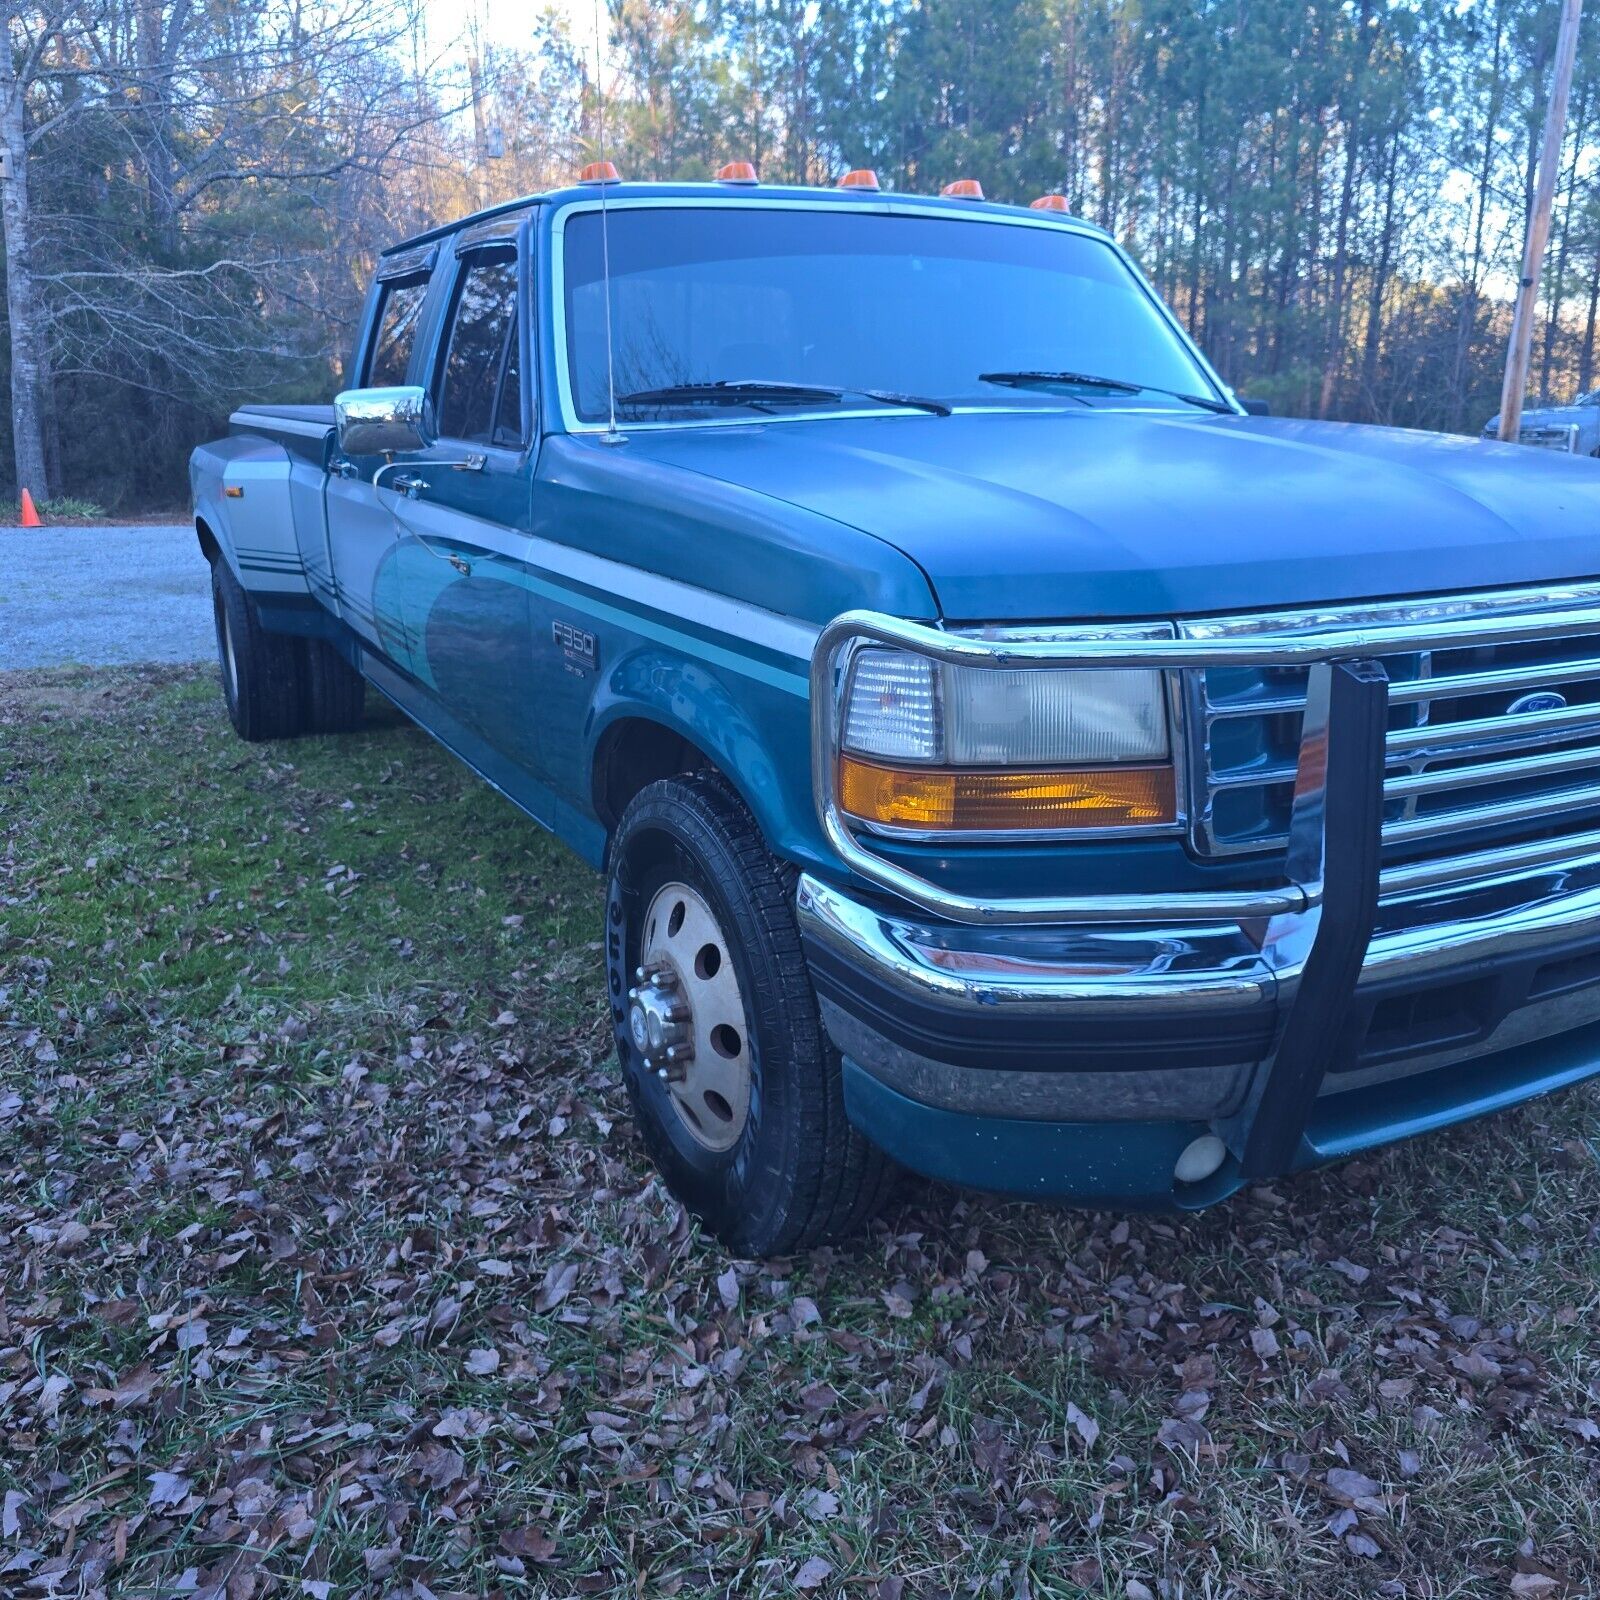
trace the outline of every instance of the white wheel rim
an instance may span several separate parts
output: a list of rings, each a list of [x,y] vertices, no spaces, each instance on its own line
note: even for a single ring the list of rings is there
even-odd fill
[[[687,1133],[706,1149],[720,1153],[736,1144],[748,1120],[751,1078],[746,1009],[725,935],[704,898],[687,884],[672,881],[657,891],[644,914],[636,987],[630,993],[629,1029],[648,1066],[665,1084],[668,1099]]]

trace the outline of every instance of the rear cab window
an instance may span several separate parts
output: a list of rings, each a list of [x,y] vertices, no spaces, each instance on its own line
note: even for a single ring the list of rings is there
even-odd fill
[[[525,441],[523,377],[520,349],[518,261],[514,244],[506,242],[466,251],[459,263],[433,387],[440,436],[467,443],[518,450]]]
[[[423,273],[381,282],[375,332],[361,379],[361,387],[386,387],[403,385],[406,381],[428,290],[428,275]]]

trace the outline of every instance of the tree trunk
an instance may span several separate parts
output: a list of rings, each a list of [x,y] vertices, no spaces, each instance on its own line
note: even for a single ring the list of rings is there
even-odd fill
[[[11,153],[13,176],[0,182],[0,217],[3,221],[11,363],[11,397],[17,488],[28,490],[36,500],[50,497],[44,446],[42,397],[46,375],[42,335],[43,318],[32,273],[24,87],[16,78],[8,39],[0,39],[0,144]]]
[[[1564,304],[1570,242],[1580,160],[1586,141],[1588,110],[1588,86],[1585,85],[1579,99],[1578,111],[1571,128],[1573,152],[1566,183],[1566,195],[1561,228],[1554,260],[1549,271],[1546,294],[1547,314],[1543,335],[1540,386],[1541,403],[1549,405],[1555,342],[1560,328],[1560,316]]]
[[[1377,261],[1374,266],[1370,290],[1362,373],[1364,404],[1375,418],[1379,416],[1376,394],[1382,331],[1383,300],[1390,272],[1395,231],[1394,217],[1398,176],[1400,138],[1397,132],[1391,145],[1385,174],[1383,212]]]
[[[1343,128],[1344,166],[1335,234],[1336,238],[1331,278],[1329,317],[1330,333],[1327,340],[1318,408],[1318,418],[1327,418],[1332,409],[1344,359],[1344,329],[1349,230],[1354,207],[1360,152],[1359,124],[1364,84],[1370,0],[1363,0],[1357,15],[1354,36],[1361,54],[1353,68],[1350,81],[1344,88],[1348,98],[1339,108]]]
[[[1584,336],[1580,358],[1577,389],[1580,397],[1589,392],[1593,377],[1596,340],[1597,316],[1600,312],[1600,249],[1597,249],[1591,268],[1588,286],[1587,310]]]

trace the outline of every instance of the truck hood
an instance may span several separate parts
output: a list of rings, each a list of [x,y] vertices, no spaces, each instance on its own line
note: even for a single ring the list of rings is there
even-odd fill
[[[1084,408],[1024,414],[998,412],[811,420],[634,432],[626,449],[667,466],[745,487],[865,531],[895,546],[925,571],[945,618],[962,622],[1170,616],[1498,587],[1595,576],[1600,570],[1600,463],[1526,448],[1410,431],[1291,420]]]

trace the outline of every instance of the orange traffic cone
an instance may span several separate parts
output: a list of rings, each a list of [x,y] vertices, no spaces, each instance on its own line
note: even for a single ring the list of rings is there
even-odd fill
[[[21,526],[25,528],[41,528],[43,524],[29,490],[24,487],[20,493]]]

